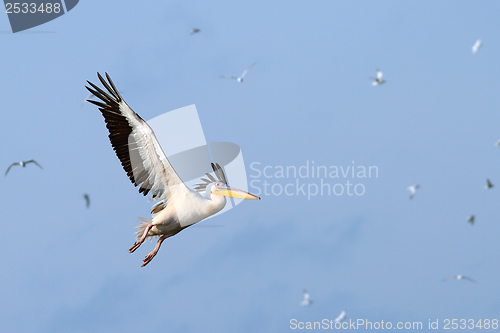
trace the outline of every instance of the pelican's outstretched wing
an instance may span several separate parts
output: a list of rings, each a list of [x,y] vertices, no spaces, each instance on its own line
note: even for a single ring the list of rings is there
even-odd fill
[[[383,75],[383,74],[378,68],[377,71],[377,79],[380,80],[382,79]]]
[[[97,73],[99,79],[108,92],[107,93],[92,83],[87,81],[93,88],[85,87],[103,102],[90,100],[89,102],[98,106],[104,118],[108,128],[110,141],[117,156],[120,160],[123,168],[134,185],[139,187],[139,193],[146,195],[151,191],[153,199],[168,201],[173,193],[190,191],[182,181],[171,165],[164,153],[151,127],[137,114],[131,109],[123,99],[106,72],[107,83],[99,73]]]
[[[19,162],[15,162],[11,164],[6,171],[4,176],[6,176],[9,171],[10,171],[11,167],[16,165],[20,165],[20,164]]]
[[[462,279],[467,280],[471,282],[476,283],[476,281],[475,280],[471,278],[466,276],[462,276]]]
[[[24,164],[33,163],[40,167],[42,170],[43,168],[40,164],[35,161],[36,160],[30,159],[32,160],[25,161]]]
[[[237,81],[238,78],[234,76],[219,76],[219,78],[223,78],[236,79]]]
[[[243,78],[245,76],[249,69],[253,67],[256,63],[255,61],[253,64],[252,64],[242,73],[241,78]]]

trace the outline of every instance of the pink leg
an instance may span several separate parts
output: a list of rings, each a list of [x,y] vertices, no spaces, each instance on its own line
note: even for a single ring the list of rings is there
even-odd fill
[[[136,249],[140,247],[140,245],[144,242],[147,237],[147,235],[150,230],[153,226],[152,222],[151,224],[150,222],[146,227],[140,239],[135,242],[133,246],[129,249],[129,253],[133,253]]]
[[[143,267],[147,265],[154,257],[157,253],[163,241],[171,235],[162,235],[157,242],[155,247],[153,251],[152,251],[145,257],[143,265],[140,267]]]

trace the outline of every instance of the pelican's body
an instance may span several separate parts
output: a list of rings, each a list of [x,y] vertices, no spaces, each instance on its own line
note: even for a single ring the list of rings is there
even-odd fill
[[[372,83],[373,86],[377,86],[382,84],[385,83],[385,80],[382,79],[383,75],[383,74],[378,68],[377,71],[377,77],[371,79],[375,80]]]
[[[470,215],[472,216],[468,216],[467,221],[469,223],[472,225],[474,225],[475,221],[475,215]]]
[[[196,28],[193,28],[190,33],[192,35],[197,33],[200,32],[200,29]]]
[[[408,190],[412,193],[410,193],[410,200],[414,198],[415,195],[417,190],[418,190],[420,186],[418,185],[413,185],[409,187],[408,186]]]
[[[495,146],[500,146],[500,140],[498,140],[495,144]]]
[[[108,127],[110,141],[127,174],[134,185],[139,187],[139,192],[146,196],[150,192],[153,199],[160,201],[151,208],[152,220],[141,219],[142,223],[137,234],[138,239],[129,250],[131,254],[143,243],[146,238],[156,236],[160,237],[153,251],[146,256],[143,266],[147,265],[154,257],[165,239],[178,233],[182,230],[222,210],[226,203],[225,196],[243,199],[261,199],[249,193],[229,187],[223,170],[220,165],[212,163],[212,167],[217,179],[207,173],[208,179],[202,179],[203,183],[197,185],[196,191],[188,188],[180,178],[166,157],[151,127],[127,105],[106,73],[107,83],[98,72],[98,77],[108,92],[87,81],[95,89],[87,88],[93,95],[102,100],[102,102],[88,101],[98,106],[104,117]],[[197,192],[206,192],[204,196]]]
[[[481,40],[477,40],[473,46],[472,47],[472,56],[473,56],[477,53],[478,49],[482,46],[482,44]]]
[[[487,180],[487,186],[486,184],[485,189],[490,189],[494,187],[494,186],[488,178]]]
[[[240,77],[230,76],[220,76],[220,78],[227,78],[234,79],[241,83],[244,79],[244,77],[247,73],[249,69],[253,67],[256,63],[254,63],[248,67],[242,74]]]
[[[31,160],[18,162],[12,163],[8,168],[5,173],[5,177],[12,167],[18,165],[22,167],[26,167],[27,164],[32,163],[36,164],[38,166],[42,169],[44,168],[34,160],[32,158]]]

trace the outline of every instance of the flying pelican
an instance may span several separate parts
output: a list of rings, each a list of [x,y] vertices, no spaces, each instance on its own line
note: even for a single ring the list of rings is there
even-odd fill
[[[462,275],[456,275],[451,278],[447,278],[442,280],[443,282],[447,281],[451,279],[455,279],[460,281],[461,280],[467,280],[474,283],[476,282],[475,280],[469,277]]]
[[[90,199],[89,195],[85,193],[83,196],[84,200],[85,198],[86,203],[86,207],[89,208],[90,206]]]
[[[411,192],[410,197],[410,201],[415,196],[417,189],[419,189],[420,186],[418,185],[413,185],[409,187],[408,186],[408,190]]]
[[[474,225],[475,221],[475,215],[470,215],[472,216],[468,216],[467,221],[469,223],[472,225]]]
[[[218,76],[221,78],[227,78],[234,79],[241,83],[242,82],[243,82],[244,77],[247,73],[249,69],[253,67],[256,63],[254,63],[248,67],[242,74],[240,77],[230,76]]]
[[[201,29],[195,28],[193,28],[190,32],[191,35],[195,34],[201,31],[199,30]]]
[[[486,184],[485,189],[490,189],[494,187],[494,186],[488,178],[487,180],[487,186]]]
[[[473,46],[472,47],[472,56],[474,56],[478,50],[482,45],[482,44],[481,40],[477,40]]]
[[[133,184],[139,187],[139,192],[145,196],[151,191],[152,198],[159,201],[151,208],[152,220],[141,218],[141,224],[137,233],[137,240],[129,250],[131,254],[149,237],[159,237],[155,247],[145,258],[142,266],[147,265],[157,253],[163,241],[167,238],[175,235],[184,229],[222,210],[226,203],[226,197],[230,197],[242,199],[261,199],[256,196],[229,186],[223,170],[219,164],[211,164],[217,179],[207,173],[207,179],[202,178],[203,183],[197,185],[197,191],[189,189],[180,178],[166,157],[152,129],[138,114],[133,111],[123,99],[106,72],[107,83],[101,75],[97,73],[99,80],[108,92],[87,81],[92,88],[85,87],[93,94],[102,101],[88,101],[98,106],[105,120],[109,133],[110,142],[125,171]],[[197,192],[205,191],[204,196]]]
[[[27,161],[16,162],[11,164],[6,171],[5,176],[6,176],[9,171],[10,170],[12,166],[19,165],[23,167],[26,167],[27,164],[32,163],[36,164],[38,166],[42,169],[44,168],[34,160],[32,159]]]
[[[345,320],[346,316],[346,312],[344,309],[340,314],[334,321],[337,322],[343,322],[341,321]]]
[[[377,86],[382,84],[386,82],[386,81],[382,79],[383,74],[378,68],[377,70],[377,77],[371,77],[371,79],[375,80],[372,83],[373,86]]]
[[[500,140],[498,140],[495,145],[496,146],[500,146]]]
[[[303,301],[301,303],[302,306],[310,306],[313,302],[314,301],[310,300],[310,296],[306,289],[303,290],[304,297]]]

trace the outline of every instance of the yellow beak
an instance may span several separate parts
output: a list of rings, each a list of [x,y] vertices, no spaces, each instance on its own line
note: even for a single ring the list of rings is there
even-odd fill
[[[214,194],[240,199],[241,199],[261,200],[261,198],[259,197],[244,191],[238,189],[232,188],[228,186],[224,186],[213,192]]]

